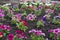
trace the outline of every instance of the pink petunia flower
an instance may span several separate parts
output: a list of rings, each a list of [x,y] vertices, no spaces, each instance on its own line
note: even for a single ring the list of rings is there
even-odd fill
[[[31,21],[35,19],[36,17],[36,16],[32,14],[28,14],[26,17],[27,20],[31,20]]]
[[[20,22],[21,18],[21,14],[17,14],[13,16],[12,15],[12,20],[16,20],[16,21]]]
[[[3,13],[5,11],[2,9],[0,9],[0,13]]]
[[[36,36],[39,35],[45,36],[45,32],[44,34],[41,30],[37,30],[33,29],[28,32],[30,33],[34,33]]]
[[[44,11],[47,13],[53,13],[55,11],[51,9],[48,9]]]
[[[0,17],[4,17],[4,14],[2,13],[0,13]]]

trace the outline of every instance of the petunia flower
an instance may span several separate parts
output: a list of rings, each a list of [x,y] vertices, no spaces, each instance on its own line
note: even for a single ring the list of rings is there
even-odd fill
[[[33,29],[28,32],[30,33],[34,33],[34,35],[37,35],[35,36],[40,35],[45,36],[45,32],[44,34],[41,30],[37,30]]]
[[[4,25],[5,29],[8,31],[12,30],[11,29],[9,25]]]
[[[8,40],[13,40],[14,38],[14,34],[8,34],[7,36]]]
[[[16,21],[20,22],[21,18],[21,14],[17,14],[13,16],[12,15],[12,20],[16,20]]]
[[[53,13],[55,11],[51,9],[46,9],[45,12],[48,13]]]
[[[6,30],[5,26],[2,24],[0,24],[0,29],[5,30]]]
[[[53,32],[55,34],[56,34],[60,33],[60,28],[56,28],[58,29],[54,29]]]
[[[49,33],[54,31],[52,29],[47,31],[49,32]]]
[[[1,24],[0,27],[0,29],[10,31],[11,29],[9,25],[5,25]]]
[[[19,38],[26,38],[26,36],[24,32],[20,30],[18,30],[14,31],[16,32],[16,37]]]
[[[21,30],[15,30],[16,34],[22,34],[24,32]]]
[[[53,33],[56,38],[60,32],[60,28],[55,28],[57,29],[48,30],[49,33]]]
[[[32,14],[28,14],[26,17],[27,20],[31,20],[31,21],[35,20],[36,16]]]
[[[2,9],[0,9],[0,13],[3,13],[5,11]]]
[[[2,13],[0,13],[0,17],[4,17],[4,14]]]

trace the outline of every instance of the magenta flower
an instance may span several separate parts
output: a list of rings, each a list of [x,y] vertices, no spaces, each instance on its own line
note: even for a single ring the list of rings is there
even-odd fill
[[[5,26],[7,31],[10,31],[11,29],[9,25],[3,25]]]
[[[49,33],[54,31],[52,29],[47,31],[49,32]]]
[[[16,32],[16,37],[19,38],[26,38],[26,36],[24,32],[20,30],[18,30],[14,31]]]
[[[0,26],[0,29],[5,30],[7,29],[5,27],[2,23]]]
[[[4,14],[2,13],[0,13],[0,17],[4,17]]]
[[[22,34],[24,32],[21,30],[16,30],[16,32],[15,30],[16,34]]]
[[[60,32],[60,28],[56,28],[58,29],[48,30],[48,32],[50,32],[54,33],[54,36],[57,37]]]
[[[56,28],[58,29],[54,29],[53,32],[55,34],[56,34],[60,33],[60,28]]]
[[[0,27],[0,29],[10,31],[11,29],[9,25],[5,25],[1,24]]]
[[[35,20],[36,16],[32,14],[28,14],[26,17],[27,20],[32,20],[30,21]]]
[[[48,9],[44,11],[47,13],[53,13],[55,11],[51,9]]]
[[[8,34],[7,36],[8,40],[13,40],[14,39],[14,35],[12,34]]]
[[[0,9],[0,13],[3,13],[5,11],[2,9]]]
[[[21,14],[17,14],[13,16],[12,15],[12,20],[16,20],[16,21],[20,22],[21,18]]]

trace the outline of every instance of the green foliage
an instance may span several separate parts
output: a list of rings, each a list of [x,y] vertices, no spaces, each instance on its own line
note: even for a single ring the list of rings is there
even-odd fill
[[[58,24],[59,22],[57,19],[53,19],[53,22],[54,24]]]
[[[1,4],[0,6],[0,10],[2,8]]]
[[[12,16],[12,14],[7,14],[7,16],[11,18]]]
[[[19,30],[20,29],[24,31],[25,31],[29,28],[25,26],[21,23],[23,22],[18,22],[20,23],[16,23],[16,24]]]
[[[15,36],[14,39],[15,40],[22,40],[24,39],[20,39]]]
[[[40,14],[41,16],[41,10],[35,10],[35,15],[39,16]]]
[[[54,37],[54,34],[52,33],[50,33],[49,37],[52,38]]]
[[[2,8],[5,12],[9,10],[5,7],[2,7]]]
[[[14,8],[15,13],[16,12],[19,12],[19,9],[18,8]]]
[[[39,20],[37,23],[37,28],[43,26],[44,26],[44,24],[42,20]]]
[[[11,20],[11,24],[16,24],[17,21],[15,20]]]
[[[37,35],[31,35],[31,40],[44,40],[44,38],[39,35],[35,36]]]
[[[27,6],[26,5],[22,5],[21,8],[27,8]]]
[[[57,39],[58,40],[60,40],[60,34],[59,32]]]

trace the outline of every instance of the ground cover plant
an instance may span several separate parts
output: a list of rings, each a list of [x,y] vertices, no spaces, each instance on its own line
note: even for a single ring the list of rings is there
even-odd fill
[[[31,2],[27,1],[29,2],[20,2],[18,6],[18,8],[13,5],[4,6],[0,6],[0,40],[60,40],[60,4],[58,4],[54,2],[48,3],[38,2],[40,3],[35,2]],[[57,4],[58,6],[55,5]]]

